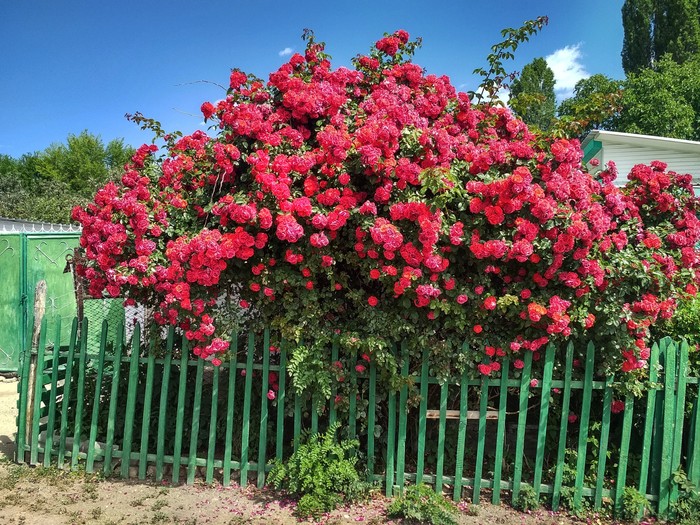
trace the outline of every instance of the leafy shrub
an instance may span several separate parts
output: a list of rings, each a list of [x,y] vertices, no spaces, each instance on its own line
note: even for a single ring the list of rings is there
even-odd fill
[[[336,433],[340,425],[336,422],[323,433],[311,434],[308,438],[286,462],[275,461],[267,482],[276,489],[284,489],[289,493],[300,498],[295,512],[301,517],[317,517],[336,508],[342,502],[355,500],[370,487],[361,481],[356,468],[357,459],[356,452],[359,442],[355,440],[336,441]]]
[[[401,518],[411,523],[439,525],[456,525],[456,510],[453,504],[437,493],[430,487],[424,484],[405,487],[401,495],[394,499],[387,509],[389,517]]]
[[[513,506],[517,509],[523,511],[523,512],[539,508],[540,504],[539,500],[536,495],[534,488],[528,485],[522,485],[517,499],[513,501]]]
[[[679,487],[680,494],[678,500],[673,507],[679,525],[695,525],[700,522],[700,493],[695,485],[688,478],[683,470],[679,470],[673,474],[673,480]]]
[[[621,505],[620,518],[629,522],[639,522],[639,516],[642,515],[650,510],[650,506],[646,497],[633,487],[625,487],[622,496],[622,501]]]

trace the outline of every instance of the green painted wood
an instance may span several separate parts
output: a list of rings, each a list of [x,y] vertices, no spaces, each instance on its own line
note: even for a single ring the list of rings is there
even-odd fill
[[[151,343],[149,353],[147,359],[146,380],[143,403],[141,433],[138,468],[138,479],[144,480],[146,476],[147,468],[148,443],[149,439],[152,401],[153,387],[153,382],[155,363],[155,339],[151,339]]]
[[[357,434],[357,408],[358,386],[357,373],[354,365],[352,365],[349,371],[350,377],[350,387],[348,405],[348,438],[351,439],[355,438]],[[355,362],[357,357],[353,351],[352,358],[352,362]]]
[[[105,357],[108,329],[108,325],[107,320],[103,320],[100,333],[100,344],[98,354],[98,359],[97,372],[91,417],[91,421],[86,464],[86,472],[90,473],[94,471],[95,449],[95,445],[97,438],[97,431],[99,415],[99,410],[101,402],[101,395]]]
[[[49,405],[46,435],[44,458],[44,467],[49,467],[51,463],[51,458],[53,450],[56,418],[56,402],[58,382],[60,351],[61,323],[60,316],[56,321],[55,328],[55,333],[51,364],[51,381]]]
[[[337,393],[337,386],[336,381],[333,381],[331,388],[331,395],[329,403],[329,426],[332,426],[335,422],[337,418],[337,410],[335,400]],[[338,339],[339,338],[335,337],[332,344],[331,357],[331,362],[336,363],[339,358],[339,346]]]
[[[589,343],[587,348],[582,405],[579,421],[579,439],[577,451],[577,456],[576,477],[574,495],[574,506],[576,509],[580,508],[582,501],[582,490],[584,483],[588,438],[593,376],[595,351],[593,343]]]
[[[634,399],[630,394],[625,399],[625,406],[623,419],[621,440],[618,464],[618,469],[614,493],[614,505],[616,517],[619,516],[622,508],[622,495],[626,484],[629,447],[632,430],[633,413],[634,405]]]
[[[664,417],[665,395],[662,376],[660,379],[661,389],[656,396],[655,417],[652,437],[652,441],[649,484],[651,495],[659,496],[659,488],[661,484],[661,476],[662,451],[664,439]],[[659,343],[659,364],[662,370],[666,368],[666,355],[669,338],[663,338]]]
[[[396,458],[396,483],[400,489],[403,489],[405,476],[405,464],[406,442],[407,422],[408,408],[407,404],[408,396],[408,391],[407,382],[409,378],[409,360],[408,349],[404,341],[401,344],[401,359],[402,363],[401,372],[402,380],[404,383],[400,390],[399,398],[398,419],[397,453]]]
[[[654,426],[657,390],[654,388],[650,388],[647,393],[647,402],[645,416],[642,450],[647,451],[651,450],[652,437]],[[648,452],[641,455],[640,474],[638,489],[642,494],[648,494],[648,482],[650,455]],[[650,383],[656,383],[658,379],[659,345],[654,343],[651,348],[649,367],[649,379]]]
[[[460,385],[460,412],[458,434],[455,469],[455,477],[453,491],[453,501],[461,501],[462,497],[462,487],[463,467],[465,450],[467,421],[468,399],[468,379],[466,367],[462,374]]]
[[[475,505],[480,503],[480,495],[482,483],[482,477],[484,458],[485,443],[486,437],[486,417],[488,398],[488,383],[489,379],[484,375],[481,379],[479,411],[479,416],[477,442],[477,450],[473,489],[472,501]]]
[[[665,388],[664,395],[663,435],[661,461],[659,491],[658,516],[665,518],[669,512],[670,500],[672,466],[673,440],[673,434],[675,430],[675,396],[671,393],[675,391],[676,379],[676,354],[675,345],[671,344],[666,341],[666,346],[664,370],[664,384]]]
[[[213,369],[210,416],[210,423],[208,441],[206,472],[205,482],[208,484],[212,483],[213,479],[216,444],[218,400],[218,392],[219,382],[220,366],[214,366]]]
[[[276,432],[276,446],[275,457],[279,460],[283,460],[284,428],[286,393],[286,367],[287,361],[286,342],[282,339],[280,346],[280,360],[278,376],[277,409]]]
[[[136,322],[132,337],[131,354],[129,360],[129,369],[125,420],[123,432],[123,443],[121,461],[121,477],[127,479],[130,475],[130,463],[132,448],[136,400],[138,381],[138,371],[140,351],[141,331],[140,325]]]
[[[249,431],[251,404],[252,386],[253,360],[255,349],[255,335],[250,331],[248,338],[248,346],[247,355],[244,397],[243,420],[242,424],[241,455],[240,486],[244,488],[247,484],[247,478],[249,467],[248,461],[249,449]]]
[[[315,392],[312,394],[311,405],[311,433],[313,434],[318,432],[319,415],[318,411],[319,397]]]
[[[238,373],[237,363],[238,341],[238,333],[233,333],[231,340],[230,347],[232,350],[232,358],[229,364],[228,371],[227,404],[224,457],[223,464],[223,485],[226,486],[230,485],[230,480],[232,465],[232,451],[233,427],[235,412],[235,406],[236,381]]]
[[[204,359],[198,359],[196,367],[195,384],[195,392],[193,406],[189,450],[188,454],[187,475],[187,484],[191,485],[194,481],[196,467],[197,451],[197,447],[199,435],[201,407],[202,386],[204,363]]]
[[[499,403],[497,428],[495,449],[494,470],[492,498],[492,504],[500,504],[501,498],[501,483],[505,437],[506,412],[508,393],[508,377],[510,369],[510,359],[505,359],[502,365],[499,389]]]
[[[268,397],[270,365],[270,354],[269,350],[270,342],[270,337],[269,330],[265,328],[263,339],[263,360],[261,398],[261,405],[259,435],[258,450],[258,471],[257,482],[258,488],[262,488],[265,483],[266,449],[267,445],[268,409]]]
[[[394,391],[390,390],[388,397],[387,437],[386,461],[385,482],[385,495],[390,498],[393,494],[394,476],[395,430],[396,422],[396,395]]]
[[[47,319],[43,318],[41,324],[37,350],[37,358],[35,368],[35,379],[33,397],[33,411],[31,425],[30,454],[30,464],[35,466],[38,462],[38,451],[39,445],[38,440],[40,429],[41,407],[41,400],[44,389],[42,378],[44,374],[46,337],[47,327]]]
[[[528,405],[532,359],[532,352],[526,352],[524,359],[524,364],[521,375],[519,399],[519,410],[517,432],[516,442],[515,461],[513,473],[512,500],[513,504],[517,503],[521,486],[524,451],[525,432],[527,420]]]
[[[688,343],[683,339],[678,349],[678,369],[676,391],[676,405],[674,421],[675,427],[673,434],[673,448],[671,466],[671,473],[677,472],[681,467],[681,458],[683,434],[684,434],[685,403],[688,369]],[[675,507],[679,497],[679,487],[677,483],[672,482],[669,500],[669,519],[675,519],[676,516]]]
[[[429,349],[424,347],[422,355],[422,361],[420,381],[420,401],[418,419],[418,439],[417,456],[416,479],[416,484],[421,484],[424,471],[426,430],[427,422],[427,404],[429,380],[428,374],[429,372]]]
[[[155,477],[157,482],[162,481],[163,477],[165,436],[165,428],[168,412],[168,396],[170,376],[172,369],[172,356],[174,344],[174,327],[170,326],[168,331],[166,343],[166,352],[164,362],[162,366],[162,375],[158,415]]]
[[[446,382],[441,385],[440,403],[437,457],[437,461],[435,479],[435,490],[437,494],[442,494],[445,445],[446,429],[446,419],[447,401],[449,386]]]
[[[688,459],[688,479],[697,487],[700,483],[700,396],[698,396],[694,403],[693,416],[693,422],[690,428],[690,433]]]
[[[117,327],[112,365],[112,378],[108,411],[105,453],[103,467],[103,472],[106,476],[111,475],[113,467],[112,462],[112,458],[114,439],[116,411],[119,402],[118,398],[118,394],[121,369],[123,344],[124,338],[124,322],[119,322]]]
[[[367,481],[372,482],[374,477],[375,455],[375,435],[376,413],[376,365],[373,358],[369,363],[368,410],[367,435]]]
[[[295,391],[294,402],[293,436],[293,450],[296,451],[300,444],[301,429],[302,407],[302,393]]]
[[[176,416],[176,423],[173,458],[172,482],[177,483],[179,482],[184,424],[186,385],[188,370],[189,348],[189,341],[183,336],[181,346],[181,353],[179,369],[178,398]]]
[[[28,397],[33,394],[28,391],[29,387],[31,356],[31,341],[25,341],[25,349],[21,356],[21,369],[19,386],[18,427],[15,458],[18,463],[25,463],[26,442],[27,413]],[[70,382],[67,378],[67,383],[70,388]],[[64,414],[67,411],[63,410]]]
[[[3,291],[0,295],[0,341],[0,372],[21,372],[24,361],[24,353],[27,348],[26,343],[26,328],[33,325],[26,325],[26,311],[31,305],[24,295],[27,289],[26,280],[26,253],[22,245],[20,234],[2,234],[0,238],[0,285]]]
[[[606,381],[606,387],[603,400],[603,413],[601,423],[601,430],[599,442],[598,467],[596,475],[596,483],[594,501],[594,509],[599,511],[602,507],[603,487],[605,479],[605,474],[610,428],[612,397],[612,386],[614,379],[614,375],[609,375]]]
[[[555,346],[550,343],[547,347],[545,355],[545,362],[542,383],[542,389],[540,401],[540,408],[537,446],[533,486],[536,498],[539,500],[541,492],[542,473],[544,462],[545,442],[546,444],[548,418],[551,392],[551,386],[554,362]]]
[[[88,319],[84,318],[81,325],[80,348],[76,402],[75,421],[73,438],[74,438],[71,457],[71,469],[74,470],[78,467],[78,456],[82,435],[82,431],[85,382],[85,373],[87,346]]]

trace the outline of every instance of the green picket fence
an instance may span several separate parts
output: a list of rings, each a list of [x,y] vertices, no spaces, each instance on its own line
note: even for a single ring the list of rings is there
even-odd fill
[[[700,484],[700,424],[697,377],[688,377],[688,346],[665,339],[652,347],[650,387],[643,397],[615,400],[614,377],[596,377],[594,344],[584,349],[547,347],[542,366],[533,367],[533,353],[526,353],[521,371],[506,360],[498,378],[471,379],[465,374],[457,385],[431,378],[427,349],[420,363],[411,362],[404,347],[397,347],[396,355],[405,384],[399,391],[389,390],[372,362],[360,373],[350,366],[340,393],[335,385],[329,400],[295,393],[288,375],[288,350],[283,341],[277,354],[270,356],[270,332],[233,335],[232,348],[237,350],[234,359],[217,367],[190,357],[187,341],[170,333],[142,338],[138,324],[127,344],[123,325],[111,330],[103,322],[98,355],[87,353],[88,327],[85,319],[81,331],[74,320],[69,346],[47,346],[43,329],[38,347],[24,354],[20,371],[17,461],[116,475],[191,483],[195,480],[264,484],[270,460],[287,458],[299,445],[305,430],[316,432],[339,420],[347,437],[359,437],[369,480],[382,484],[388,496],[407,483],[426,483],[458,500],[466,497],[475,503],[487,498],[498,504],[505,495],[515,501],[526,486],[554,509],[579,507],[585,499],[595,510],[606,504],[619,508],[624,487],[633,487],[646,496],[661,517],[671,516],[680,492],[672,477],[682,468],[694,484]],[[278,390],[270,397],[270,373],[277,374]],[[338,360],[338,346],[329,347],[330,362]]]

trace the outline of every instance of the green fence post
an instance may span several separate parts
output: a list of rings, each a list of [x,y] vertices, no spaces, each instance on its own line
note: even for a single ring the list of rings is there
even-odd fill
[[[49,404],[49,409],[46,434],[46,438],[44,454],[44,467],[49,467],[51,463],[51,456],[53,449],[53,440],[55,429],[56,407],[57,388],[60,352],[61,318],[57,316],[55,326],[55,331],[56,335],[54,339],[54,344],[52,356],[51,377],[51,384]]]
[[[407,427],[407,418],[408,408],[407,404],[408,390],[406,383],[408,381],[409,365],[409,357],[407,348],[405,342],[401,342],[401,358],[402,362],[401,373],[403,384],[400,391],[399,398],[398,431],[396,469],[396,483],[402,490],[404,485],[405,467],[406,435]]]
[[[82,326],[80,334],[80,352],[78,374],[78,383],[77,387],[74,437],[71,458],[71,469],[75,470],[78,464],[79,454],[82,432],[82,427],[85,381],[85,373],[87,346],[88,328],[88,321],[86,317],[82,321]]]
[[[552,377],[553,372],[555,347],[551,342],[547,347],[545,358],[545,363],[542,384],[542,388],[540,404],[540,410],[538,434],[535,468],[533,486],[536,497],[539,501],[541,490],[542,473],[544,461],[544,452],[546,439],[550,400]]]
[[[499,504],[501,499],[501,483],[505,437],[506,412],[508,393],[508,377],[510,370],[510,361],[507,357],[502,364],[499,391],[499,403],[494,465],[492,500],[493,505]]]
[[[156,481],[160,482],[163,478],[163,473],[165,449],[165,426],[168,413],[168,396],[170,377],[172,370],[172,355],[174,343],[174,327],[171,326],[168,331],[166,346],[166,353],[163,365],[162,381],[161,385],[158,416],[157,442],[156,451],[156,466],[155,471]]]
[[[37,358],[35,368],[34,392],[29,394],[33,396],[33,406],[31,426],[30,455],[30,464],[35,466],[38,462],[39,434],[40,429],[41,407],[42,394],[44,390],[43,379],[45,360],[45,351],[47,324],[47,320],[44,316],[41,323],[37,352]]]
[[[579,439],[577,453],[576,474],[574,496],[574,509],[580,508],[582,501],[586,464],[590,412],[592,393],[593,372],[595,351],[593,343],[588,343],[586,358],[586,365],[584,377],[582,409],[579,421]]]
[[[120,321],[117,327],[115,346],[113,360],[113,368],[108,413],[105,452],[103,468],[103,473],[109,476],[112,472],[112,456],[113,452],[116,412],[118,404],[119,385],[122,362],[122,355],[124,336],[124,323]]]
[[[238,333],[233,333],[230,345],[232,351],[232,358],[229,364],[228,371],[227,406],[226,421],[225,442],[223,466],[223,485],[227,487],[230,483],[230,478],[232,466],[232,451],[233,429],[235,410],[235,401],[236,381],[238,373],[237,364],[238,340]]]
[[[529,396],[531,367],[532,363],[532,351],[525,354],[524,364],[521,377],[519,401],[519,411],[516,443],[515,462],[513,475],[512,498],[512,503],[517,505],[521,485],[523,460],[524,458],[524,446],[527,417]]]
[[[90,435],[89,433],[86,467],[86,472],[92,473],[94,469],[95,451],[95,446],[97,438],[97,432],[102,384],[105,359],[106,344],[108,329],[108,324],[107,320],[103,320],[101,327],[100,340],[98,359],[97,373],[91,418]]]
[[[133,430],[135,414],[137,388],[138,384],[138,373],[140,352],[141,330],[140,324],[136,323],[132,337],[131,354],[129,360],[129,368],[127,398],[125,413],[124,434],[121,461],[121,477],[126,478],[130,477],[130,465],[132,448]]]

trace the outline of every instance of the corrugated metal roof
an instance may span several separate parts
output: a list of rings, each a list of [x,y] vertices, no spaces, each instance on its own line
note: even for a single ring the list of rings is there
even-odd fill
[[[24,220],[20,219],[8,218],[0,217],[0,234],[36,233],[80,233],[82,230],[80,226],[67,224],[59,224]]]

